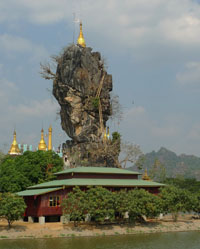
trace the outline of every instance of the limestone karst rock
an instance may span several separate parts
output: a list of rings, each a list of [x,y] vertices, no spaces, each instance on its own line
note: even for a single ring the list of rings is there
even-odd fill
[[[76,45],[72,45],[63,50],[63,52],[57,59],[58,64],[56,73],[53,84],[53,94],[57,100],[61,108],[60,110],[61,124],[63,129],[72,140],[66,141],[64,148],[69,157],[76,153],[78,158],[83,161],[88,160],[94,163],[94,159],[92,160],[89,155],[91,150],[97,150],[98,146],[103,146],[101,136],[102,138],[102,130],[101,128],[106,126],[106,122],[111,114],[110,93],[112,90],[112,76],[106,72],[101,56],[99,52],[92,52],[92,49],[88,47],[83,48],[83,47]],[[106,157],[102,156],[95,158],[95,162],[103,163]],[[100,123],[100,112],[99,110],[101,104],[102,121]],[[110,161],[112,165],[113,160],[109,159],[106,164]]]

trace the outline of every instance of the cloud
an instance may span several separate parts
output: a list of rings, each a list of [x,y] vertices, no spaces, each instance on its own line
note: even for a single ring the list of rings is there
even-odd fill
[[[32,119],[37,118],[44,118],[53,114],[55,114],[58,108],[58,105],[50,99],[46,99],[44,100],[39,101],[33,100],[29,101],[27,105],[23,104],[19,104],[16,106],[13,105],[9,106],[8,111],[8,112],[13,113],[15,113],[17,120],[21,120],[32,118]]]
[[[59,108],[58,104],[50,99],[34,100],[36,99],[27,99],[21,96],[18,88],[14,82],[9,81],[6,79],[0,79],[0,114],[1,118],[0,127],[1,132],[0,136],[1,142],[1,146],[5,142],[7,142],[8,134],[12,136],[12,132],[15,126],[19,132],[20,129],[23,139],[28,138],[33,139],[35,136],[35,132],[36,127],[40,127],[37,131],[41,128],[43,122],[49,124],[50,120],[55,120],[55,114]],[[30,140],[22,140],[28,142],[33,142]]]
[[[32,58],[32,60],[37,59],[37,60],[48,56],[48,54],[47,50],[43,46],[32,43],[31,41],[27,39],[22,37],[9,34],[5,34],[7,33],[0,35],[0,51],[1,53],[10,54],[8,55],[15,53],[29,53],[33,55]]]
[[[150,115],[145,107],[140,106],[136,106],[126,111],[124,120],[122,121],[120,129],[120,133],[122,134],[122,138],[126,141],[131,141],[137,144],[139,144],[144,152],[148,152],[154,149],[154,150],[158,149],[163,146],[177,153],[189,153],[199,155],[198,144],[199,139],[200,135],[200,123],[194,122],[185,115],[179,115],[181,114],[171,112],[171,114],[156,117]]]
[[[185,65],[185,70],[177,73],[176,78],[177,82],[182,85],[191,85],[196,84],[200,85],[200,62],[190,62]]]
[[[0,111],[5,110],[6,107],[9,103],[13,97],[14,96],[17,94],[18,90],[18,89],[14,83],[4,78],[1,78],[0,81]],[[3,69],[3,64],[2,67]]]
[[[128,0],[124,1],[116,0],[104,0],[100,1],[86,0],[84,2],[80,0],[75,1],[65,0],[17,0],[8,0],[1,3],[0,15],[4,16],[3,20],[9,22],[12,17],[19,20],[25,20],[37,24],[45,25],[67,20],[73,27],[72,18],[73,11],[87,23],[87,29],[93,32],[97,30],[100,36],[104,35],[114,43],[118,42],[130,47],[139,46],[150,41],[161,43],[165,40],[182,44],[198,44],[200,36],[199,23],[200,25],[200,6],[197,2],[189,0],[171,0],[167,1],[163,0]],[[103,19],[96,16],[102,17],[103,12]]]

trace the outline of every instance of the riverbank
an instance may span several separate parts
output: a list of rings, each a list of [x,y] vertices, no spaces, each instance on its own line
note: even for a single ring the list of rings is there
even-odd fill
[[[40,238],[70,237],[81,236],[102,236],[111,235],[134,234],[138,234],[168,232],[194,231],[200,230],[200,219],[192,219],[192,215],[183,215],[185,216],[180,216],[178,222],[173,222],[170,216],[166,216],[161,220],[149,220],[141,225],[140,223],[133,225],[102,225],[97,227],[94,225],[82,224],[81,223],[79,227],[75,228],[72,223],[65,225],[61,223],[46,223],[43,225],[36,223],[29,223],[21,221],[18,221],[13,224],[11,229],[8,230],[7,226],[7,222],[3,220],[0,221],[0,239]]]

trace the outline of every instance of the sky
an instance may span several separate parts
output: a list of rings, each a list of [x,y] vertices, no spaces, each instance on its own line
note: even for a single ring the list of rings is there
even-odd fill
[[[46,63],[50,60],[50,56],[59,54],[63,48],[77,39],[79,28],[78,22],[74,22],[74,17],[83,21],[83,31],[87,46],[92,47],[94,51],[99,51],[106,62],[108,73],[112,74],[113,80],[113,94],[118,95],[123,111],[123,119],[120,123],[116,120],[107,122],[112,131],[120,131],[123,140],[139,145],[144,153],[165,147],[179,154],[185,153],[200,156],[200,117],[199,113],[200,99],[200,1],[190,0],[104,0],[98,1],[84,0],[0,0],[0,7],[0,150],[7,152],[12,141],[13,130],[16,129],[18,142],[37,146],[40,139],[40,131],[43,126],[46,134],[50,123],[53,128],[53,143],[55,148],[69,138],[61,128],[59,116],[59,106],[51,93],[53,83],[42,78],[40,74],[40,63]]]

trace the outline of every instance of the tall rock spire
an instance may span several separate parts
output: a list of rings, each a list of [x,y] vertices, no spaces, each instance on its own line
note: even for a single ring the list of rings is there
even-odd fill
[[[77,42],[77,44],[83,47],[86,47],[85,41],[82,30],[82,22],[80,22],[80,31],[79,36]]]
[[[16,138],[16,132],[14,129],[13,140],[13,141],[11,145],[10,149],[8,153],[10,155],[20,155],[21,153],[20,152]]]
[[[44,139],[44,131],[42,128],[41,133],[41,137],[40,141],[38,145],[38,150],[46,151],[47,147]]]

